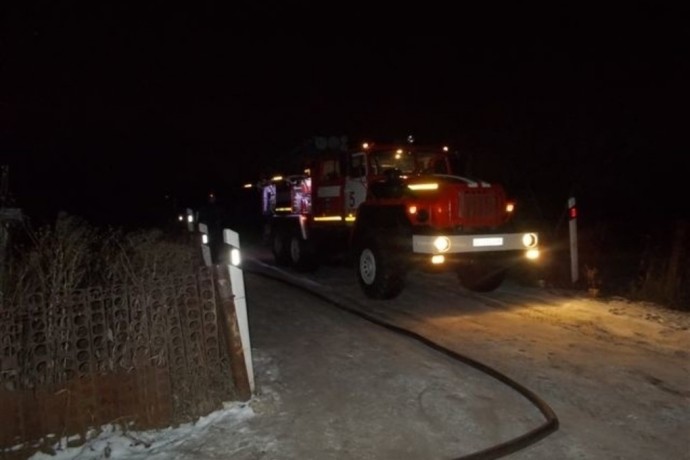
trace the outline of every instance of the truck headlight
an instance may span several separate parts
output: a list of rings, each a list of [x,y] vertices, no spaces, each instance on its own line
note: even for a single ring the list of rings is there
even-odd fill
[[[440,237],[435,238],[433,242],[434,247],[440,252],[445,252],[449,250],[451,245],[451,243],[448,237],[442,236],[438,236]]]
[[[537,234],[533,233],[527,233],[523,235],[522,240],[523,245],[527,248],[531,248],[536,247],[536,246],[538,242],[538,238]]]

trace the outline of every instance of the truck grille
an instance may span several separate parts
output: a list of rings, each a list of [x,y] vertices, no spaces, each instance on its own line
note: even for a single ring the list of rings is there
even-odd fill
[[[502,213],[500,199],[491,189],[487,190],[478,190],[464,191],[459,193],[459,216],[466,224],[475,225],[494,225],[502,219]]]

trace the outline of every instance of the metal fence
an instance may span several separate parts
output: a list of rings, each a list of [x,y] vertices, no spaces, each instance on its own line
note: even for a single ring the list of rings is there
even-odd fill
[[[157,428],[192,420],[221,406],[222,402],[236,399],[228,357],[223,351],[225,338],[219,328],[213,273],[208,267],[187,276],[159,280],[148,286],[119,286],[106,290],[95,288],[75,292],[58,299],[48,299],[36,293],[21,305],[3,306],[0,310],[0,419],[0,451],[5,459],[16,456],[69,435],[85,441],[87,430],[107,424],[118,424],[137,429]]]

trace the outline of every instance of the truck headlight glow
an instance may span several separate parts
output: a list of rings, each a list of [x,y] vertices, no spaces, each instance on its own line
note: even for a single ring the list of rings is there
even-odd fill
[[[440,252],[445,252],[449,250],[451,245],[450,239],[444,236],[440,236],[434,239],[433,243],[434,247]]]
[[[445,261],[445,257],[442,255],[433,255],[431,259],[431,263],[435,265],[443,264]]]
[[[537,234],[533,233],[527,233],[523,235],[522,240],[522,244],[527,248],[533,248],[537,246],[538,240]]]
[[[540,251],[538,249],[532,248],[534,249],[530,249],[525,253],[526,257],[531,260],[534,260],[538,259],[540,255]]]

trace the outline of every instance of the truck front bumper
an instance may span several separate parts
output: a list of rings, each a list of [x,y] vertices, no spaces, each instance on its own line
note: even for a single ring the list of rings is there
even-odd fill
[[[482,234],[468,235],[413,235],[412,241],[413,253],[429,255],[445,255],[475,253],[490,253],[506,251],[524,251],[528,258],[534,259],[538,257],[538,234],[530,231],[525,233]]]

